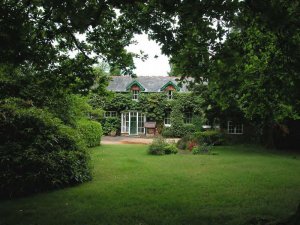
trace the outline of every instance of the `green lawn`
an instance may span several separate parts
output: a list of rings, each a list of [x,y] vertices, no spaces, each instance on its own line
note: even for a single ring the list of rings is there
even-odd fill
[[[215,148],[216,155],[195,155],[183,154],[160,156],[152,156],[146,154],[147,145],[107,145],[92,149],[92,160],[94,167],[94,178],[92,182],[73,187],[20,199],[4,201],[0,202],[0,224],[37,225],[75,225],[114,224],[129,225],[164,224],[172,225],[179,224],[226,224],[230,225],[243,224],[254,217],[260,217],[276,219],[285,218],[295,211],[300,201],[300,155],[268,152],[252,147],[219,147]]]

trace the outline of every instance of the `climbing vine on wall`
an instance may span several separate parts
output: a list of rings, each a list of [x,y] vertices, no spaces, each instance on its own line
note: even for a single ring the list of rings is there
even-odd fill
[[[158,128],[162,128],[163,122],[167,114],[170,114],[170,117],[172,126],[170,128],[158,129],[167,135],[165,136],[172,136],[179,137],[189,132],[192,132],[196,130],[201,129],[203,114],[202,106],[204,101],[199,95],[195,95],[192,93],[174,93],[173,100],[168,100],[166,95],[163,93],[140,93],[138,101],[133,101],[130,93],[114,93],[105,99],[100,100],[98,107],[102,108],[107,111],[116,111],[118,115],[121,115],[121,112],[126,111],[136,110],[145,113],[148,121],[156,121]],[[185,124],[184,121],[185,116],[188,112],[193,115],[193,121],[189,124]]]

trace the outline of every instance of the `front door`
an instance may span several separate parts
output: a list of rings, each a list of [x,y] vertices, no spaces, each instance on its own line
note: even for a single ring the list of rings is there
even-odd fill
[[[138,117],[137,112],[130,112],[130,130],[129,134],[132,135],[137,135],[138,133]]]

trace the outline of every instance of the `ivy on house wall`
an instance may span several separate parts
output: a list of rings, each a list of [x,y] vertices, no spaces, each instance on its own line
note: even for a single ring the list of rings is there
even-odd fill
[[[203,110],[203,106],[204,100],[198,95],[191,93],[181,93],[175,92],[172,100],[168,100],[166,95],[163,91],[162,93],[140,93],[138,101],[133,101],[131,93],[113,93],[107,97],[100,100],[95,96],[93,97],[94,107],[102,108],[107,111],[116,111],[119,118],[123,111],[129,111],[134,110],[145,113],[148,121],[156,121],[159,133],[162,133],[166,136],[179,137],[191,132],[197,131],[202,129],[202,123],[204,115]],[[172,126],[168,128],[163,128],[164,119],[168,113],[170,116]],[[184,118],[187,113],[193,114],[193,118],[190,124],[184,123]],[[103,128],[105,131],[105,124],[103,124]]]
[[[169,128],[167,128],[168,131],[166,136],[181,137],[188,134],[193,132],[202,130],[202,123],[204,116],[202,107],[204,100],[200,97],[191,93],[176,93],[172,102],[171,109],[171,122],[172,126]],[[192,119],[191,123],[185,124],[184,119],[188,113],[192,114]]]

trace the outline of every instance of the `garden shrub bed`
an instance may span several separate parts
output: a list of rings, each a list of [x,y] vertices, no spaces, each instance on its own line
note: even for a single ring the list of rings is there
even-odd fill
[[[152,143],[149,147],[148,149],[148,153],[152,155],[158,155],[173,154],[177,154],[178,152],[178,150],[175,144],[176,143],[170,143],[172,144],[167,143],[165,139],[161,137],[157,137],[159,138],[155,138]]]
[[[176,145],[179,149],[184,150],[188,149],[189,150],[191,151],[196,147],[204,145],[220,145],[224,143],[224,136],[222,132],[217,130],[207,130],[209,131],[198,132],[191,134],[186,135],[179,140]]]

